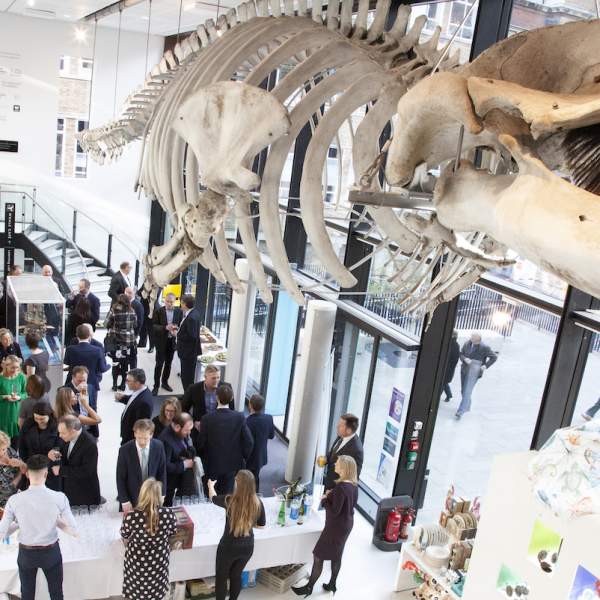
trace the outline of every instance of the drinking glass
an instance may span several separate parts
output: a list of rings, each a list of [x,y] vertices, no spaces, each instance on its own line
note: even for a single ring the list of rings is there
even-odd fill
[[[179,496],[175,496],[173,500],[173,506],[180,506],[182,503],[182,498]]]
[[[193,495],[191,496],[190,497],[190,502],[192,505],[196,505],[199,504],[200,500],[200,499],[199,495]]]
[[[185,506],[189,506],[191,503],[191,497],[186,495],[182,497],[182,504]]]

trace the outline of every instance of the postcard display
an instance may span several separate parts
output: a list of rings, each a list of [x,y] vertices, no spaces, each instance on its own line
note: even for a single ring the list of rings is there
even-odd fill
[[[463,600],[488,600],[504,598],[527,600],[598,600],[600,596],[600,515],[572,516],[558,516],[535,496],[528,472],[530,462],[538,453],[531,452],[496,456],[493,467],[463,594]]]
[[[64,376],[63,367],[65,316],[65,302],[52,278],[39,275],[22,275],[17,277],[8,277],[8,291],[15,305],[15,321],[18,341],[23,354],[23,358],[27,359],[30,353],[25,342],[26,333],[37,333],[41,339],[39,346],[49,353],[49,366],[47,374],[54,390],[63,385]]]

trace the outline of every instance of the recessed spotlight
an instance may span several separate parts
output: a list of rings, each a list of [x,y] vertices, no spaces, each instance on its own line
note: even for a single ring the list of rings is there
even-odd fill
[[[69,19],[73,16],[69,14],[64,14],[63,17]]]
[[[147,16],[142,16],[141,19],[142,20],[148,21],[149,19],[149,17]]]
[[[32,7],[36,6],[35,5],[35,0],[27,0],[27,6]]]
[[[74,32],[74,36],[76,41],[82,43],[86,42],[87,38],[87,30],[83,28],[77,27],[75,27]]]
[[[189,3],[183,5],[183,10],[187,12],[194,10],[196,7],[196,2],[189,2]]]

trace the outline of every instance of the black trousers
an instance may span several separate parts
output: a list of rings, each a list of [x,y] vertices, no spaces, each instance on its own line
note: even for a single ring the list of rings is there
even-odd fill
[[[154,376],[154,387],[158,388],[161,382],[168,382],[171,371],[171,366],[175,351],[175,338],[169,338],[164,344],[156,345],[156,358]]]
[[[17,561],[21,586],[21,600],[34,600],[35,596],[37,570],[41,568],[47,580],[50,598],[52,600],[63,600],[63,593],[62,589],[63,577],[63,568],[62,557],[58,542],[49,548],[27,549],[20,546]]]
[[[445,382],[443,387],[443,391],[448,399],[453,397],[449,382]]]
[[[145,317],[142,327],[139,334],[139,339],[138,346],[141,348],[145,348],[148,341],[149,343],[149,350],[153,349],[155,345],[153,327],[153,322],[151,318]]]
[[[256,492],[259,493],[260,491],[260,482],[259,478],[260,474],[260,468],[256,469],[249,469],[252,473],[254,476],[256,484]]]
[[[229,494],[233,492],[236,472],[230,472],[216,477],[215,491],[220,495]]]
[[[194,383],[195,377],[195,373],[197,362],[197,357],[183,357],[179,355],[181,366],[181,377],[184,393],[188,387]]]
[[[215,584],[216,600],[225,600],[227,593],[227,581],[229,581],[229,600],[237,600],[241,590],[241,585],[242,573],[246,565],[252,556],[254,548],[254,541],[252,539],[239,542],[220,542],[217,550],[216,561],[216,580]]]

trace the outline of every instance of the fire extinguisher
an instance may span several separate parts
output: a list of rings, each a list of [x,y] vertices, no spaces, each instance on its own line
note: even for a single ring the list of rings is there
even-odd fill
[[[399,536],[400,539],[404,540],[408,539],[408,529],[411,525],[415,514],[413,509],[405,509],[401,514],[401,526]]]
[[[384,536],[385,541],[392,543],[397,542],[399,537],[402,521],[402,517],[400,512],[399,507],[394,507],[388,514]]]

